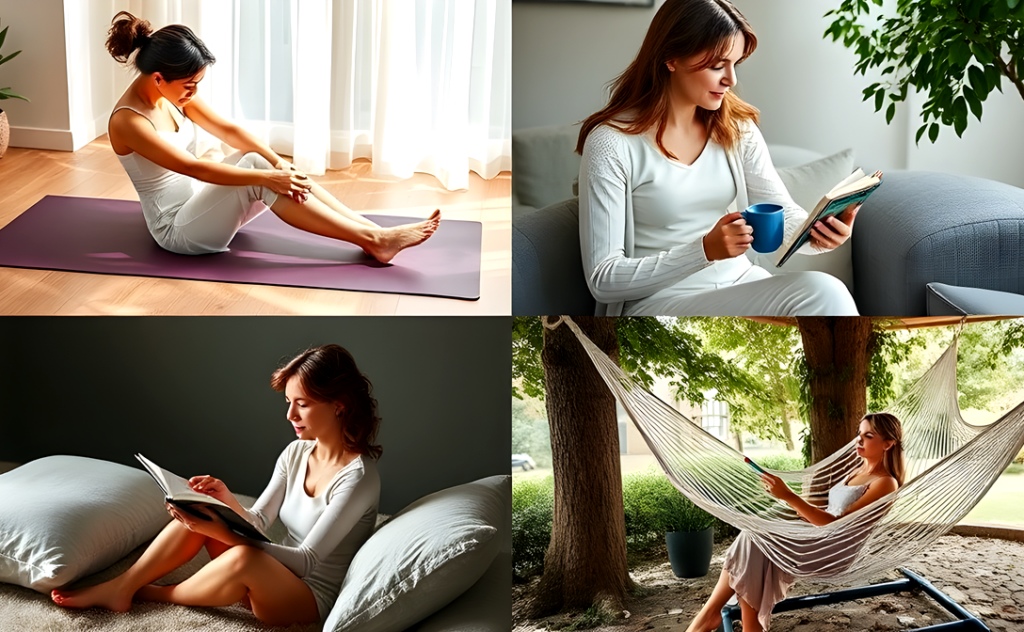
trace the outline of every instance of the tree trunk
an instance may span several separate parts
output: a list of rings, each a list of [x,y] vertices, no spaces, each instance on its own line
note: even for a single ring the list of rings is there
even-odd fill
[[[543,575],[535,595],[531,616],[544,616],[565,609],[582,609],[604,600],[611,600],[610,607],[620,611],[623,598],[634,586],[628,574],[621,471],[615,401],[572,331],[564,325],[551,330],[545,329],[542,357],[546,387],[546,403],[550,427],[554,482],[554,508],[551,541],[545,557]],[[617,361],[618,347],[614,318],[574,317],[575,322],[600,349]]]
[[[866,412],[867,376],[875,340],[870,317],[797,317],[810,374],[810,390],[812,398],[810,416],[810,436],[812,440],[812,462],[816,463],[840,448],[856,436],[860,421]]]

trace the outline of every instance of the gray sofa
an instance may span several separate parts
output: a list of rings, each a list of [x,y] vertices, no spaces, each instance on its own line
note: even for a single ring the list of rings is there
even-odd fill
[[[852,260],[852,279],[847,279],[861,314],[872,316],[912,316],[982,314],[1024,314],[1024,211],[1024,189],[979,178],[926,172],[894,171],[885,173],[884,183],[861,208],[849,246]],[[579,156],[573,153],[578,128],[571,125],[519,130],[513,133],[513,315],[563,314],[594,314],[595,304],[584,278],[578,236],[578,201],[572,194],[572,182],[579,169]],[[769,147],[776,167],[799,165],[820,156],[812,152],[783,146]]]

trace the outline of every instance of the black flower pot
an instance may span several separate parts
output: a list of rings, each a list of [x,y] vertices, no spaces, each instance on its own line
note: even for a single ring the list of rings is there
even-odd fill
[[[708,572],[712,555],[714,527],[698,532],[666,532],[666,540],[669,558],[673,572],[677,577],[686,578],[704,577]]]

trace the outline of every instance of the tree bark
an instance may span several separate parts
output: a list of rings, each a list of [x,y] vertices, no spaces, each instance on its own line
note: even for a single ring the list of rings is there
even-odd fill
[[[615,401],[579,342],[568,327],[564,325],[544,332],[543,362],[546,387],[546,403],[550,427],[554,482],[554,508],[551,541],[545,557],[543,575],[534,598],[531,616],[544,616],[566,609],[581,609],[610,598],[612,608],[619,609],[624,598],[633,585],[628,573],[620,459]],[[618,347],[614,318],[574,317],[575,321],[599,348],[617,361]]]
[[[812,398],[810,417],[812,445],[812,462],[816,463],[840,448],[856,436],[860,421],[866,412],[867,376],[875,340],[871,319],[866,317],[797,317],[810,374],[810,390]]]

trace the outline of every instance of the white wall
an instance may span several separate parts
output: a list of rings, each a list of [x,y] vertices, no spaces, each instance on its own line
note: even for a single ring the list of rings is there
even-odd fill
[[[4,26],[11,25],[4,51],[23,50],[22,54],[0,69],[4,83],[32,100],[30,104],[15,99],[3,102],[11,124],[11,146],[74,151],[106,132],[106,121],[114,103],[131,79],[112,59],[104,48],[107,28],[114,13],[128,6],[127,0],[34,0],[30,3],[22,0],[0,0],[0,14]]]
[[[915,100],[899,109],[891,125],[885,125],[884,112],[874,113],[873,104],[863,102],[861,91],[875,79],[853,74],[855,55],[840,44],[821,37],[829,22],[820,16],[831,6],[816,0],[734,0],[758,34],[759,46],[754,55],[739,68],[737,93],[762,110],[762,129],[769,143],[797,145],[828,154],[850,146],[856,150],[858,164],[867,169],[918,169],[980,176],[1024,187],[1024,99],[1004,81],[1005,94],[994,94],[986,101],[983,122],[972,121],[962,140],[949,128],[944,128],[936,145],[924,141],[918,149],[912,141],[919,124]],[[652,9],[564,4],[514,3],[513,8],[513,128],[578,122],[605,104],[605,85],[624,69],[632,59],[661,0]]]

